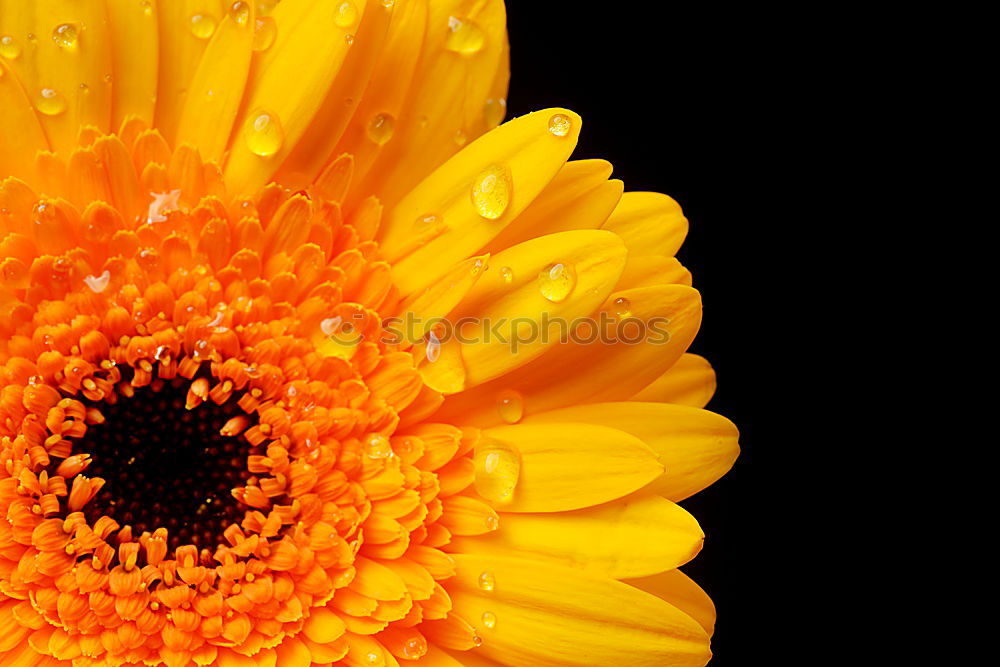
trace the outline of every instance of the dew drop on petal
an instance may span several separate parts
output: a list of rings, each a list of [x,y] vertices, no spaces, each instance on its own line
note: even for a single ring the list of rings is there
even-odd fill
[[[426,347],[425,353],[427,361],[433,363],[437,361],[440,356],[441,350],[441,344],[439,339],[435,333],[432,330],[428,335],[428,341]]]
[[[523,397],[518,392],[511,390],[506,390],[499,394],[497,400],[497,408],[500,416],[507,424],[514,424],[520,421],[523,415]]]
[[[539,273],[539,288],[542,295],[548,300],[554,303],[562,302],[572,293],[576,283],[576,274],[571,265],[563,263],[556,263],[548,266]]]
[[[509,267],[505,266],[500,268],[500,274],[502,279],[506,285],[512,284],[514,279],[514,275],[513,270]]]
[[[467,137],[465,133],[462,129],[458,129],[455,133],[453,137],[455,142],[458,146],[464,146],[467,141]]]
[[[474,456],[474,482],[476,490],[482,497],[492,502],[501,503],[509,502],[513,499],[520,475],[521,465],[521,456],[517,448],[512,444],[483,436],[476,448]],[[491,519],[495,521],[495,517],[491,516],[486,520],[489,526]]]
[[[140,5],[142,8],[144,16],[151,17],[153,12],[151,0],[141,0]]]
[[[372,118],[367,127],[367,133],[370,140],[379,145],[385,144],[391,137],[393,133],[395,120],[393,116],[387,113],[379,113]]]
[[[382,459],[387,458],[393,455],[393,451],[389,440],[386,436],[379,434],[373,434],[366,439],[364,443],[364,449],[367,456],[373,459]]]
[[[469,19],[452,16],[448,19],[449,32],[445,42],[445,48],[450,51],[462,54],[474,54],[482,49],[486,40],[486,34],[478,25]]]
[[[549,120],[548,125],[548,129],[550,133],[558,137],[563,137],[569,134],[572,124],[570,118],[564,114],[554,114]]]
[[[482,621],[484,626],[489,629],[493,629],[496,625],[496,616],[493,612],[485,611],[482,615]]]
[[[270,17],[260,17],[255,20],[255,30],[252,47],[254,51],[260,52],[265,51],[271,47],[276,40],[277,32],[277,25],[274,19]]]
[[[477,634],[475,634],[472,639],[475,646],[476,647],[480,647],[483,643],[483,641],[481,637]]]
[[[53,32],[52,36],[57,45],[63,48],[73,48],[77,46],[78,42],[78,32],[75,25],[68,23],[57,25]]]
[[[346,1],[340,3],[335,10],[334,18],[334,22],[338,27],[345,28],[349,28],[355,25],[358,20],[358,11],[355,5],[351,1]]]
[[[488,128],[491,129],[496,127],[502,123],[506,115],[507,107],[506,99],[502,98],[492,99],[486,101],[484,108],[484,119]]]
[[[439,219],[437,215],[431,214],[425,214],[417,218],[414,223],[414,232],[421,233],[431,230],[437,223]]]
[[[383,7],[387,9],[391,9],[394,7],[395,1],[396,0],[381,0],[381,3]]]
[[[22,48],[18,41],[13,37],[9,35],[0,36],[0,56],[6,59],[11,60],[16,59],[22,53]]]
[[[83,279],[88,288],[95,293],[101,293],[106,289],[110,281],[111,276],[110,271],[106,270],[99,276],[88,275]]]
[[[229,9],[229,15],[237,24],[242,26],[247,24],[250,16],[250,7],[249,3],[242,0],[238,0],[233,2]]]
[[[416,635],[405,642],[402,648],[402,651],[405,657],[411,659],[417,659],[425,655],[428,649],[426,640],[420,635]]]
[[[509,170],[506,166],[496,165],[491,165],[481,172],[472,185],[471,195],[473,203],[480,216],[489,219],[497,219],[507,210],[512,194],[512,184]]]
[[[491,593],[495,588],[495,578],[492,573],[485,571],[480,574],[478,581],[478,585],[480,589]]]
[[[67,103],[65,98],[56,90],[49,88],[42,88],[35,100],[35,106],[39,112],[45,115],[54,116],[61,114],[67,109]]]
[[[250,151],[261,157],[269,157],[280,151],[284,138],[283,131],[278,115],[259,109],[250,115],[245,125],[244,132],[246,144]]]
[[[192,34],[199,39],[208,39],[214,34],[216,27],[216,20],[212,16],[205,14],[194,14],[190,20],[190,26]]]
[[[613,305],[614,306],[616,315],[620,318],[624,319],[629,317],[632,315],[631,308],[631,304],[630,300],[624,297],[619,297],[614,300]]]

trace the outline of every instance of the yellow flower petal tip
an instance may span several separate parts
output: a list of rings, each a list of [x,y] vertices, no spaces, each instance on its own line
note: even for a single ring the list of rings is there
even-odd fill
[[[703,408],[716,388],[708,361],[686,352],[701,322],[701,298],[675,254],[688,228],[678,204],[663,194],[626,192],[604,160],[571,160],[583,124],[568,109],[549,108],[503,122],[509,68],[504,4],[499,0],[44,1],[0,4],[0,629],[0,664],[57,667],[222,667],[580,665],[704,665],[716,616],[710,598],[676,569],[697,555],[706,536],[695,518],[676,503],[719,479],[739,454],[736,426]]]

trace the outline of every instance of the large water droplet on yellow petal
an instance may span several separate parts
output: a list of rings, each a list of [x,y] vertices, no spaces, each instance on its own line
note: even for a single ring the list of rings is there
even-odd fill
[[[391,457],[393,453],[390,441],[386,436],[379,434],[368,436],[364,444],[365,452],[369,458],[380,459]]]
[[[613,305],[617,316],[622,319],[626,319],[632,315],[631,308],[631,304],[630,300],[624,297],[619,297],[614,300]]]
[[[486,34],[478,25],[469,19],[451,16],[448,22],[449,32],[445,44],[445,48],[456,53],[467,54],[474,54],[482,49],[486,40]]]
[[[78,43],[78,32],[75,25],[68,23],[57,25],[53,32],[53,41],[62,48],[75,48]]]
[[[0,36],[0,56],[6,59],[11,60],[15,59],[22,53],[22,48],[19,42],[13,37],[9,35]]]
[[[483,571],[478,578],[478,585],[480,589],[491,593],[495,588],[495,578],[493,574],[487,571]]]
[[[506,115],[506,108],[507,104],[505,98],[498,98],[496,99],[488,99],[485,104],[484,109],[484,117],[487,127],[490,129],[497,127],[504,119]]]
[[[375,143],[381,145],[386,143],[391,137],[393,133],[395,120],[392,115],[385,113],[380,113],[373,117],[369,123],[367,129],[368,138]]]
[[[477,212],[483,217],[489,219],[497,219],[507,210],[512,194],[512,184],[509,170],[506,166],[496,165],[491,165],[481,172],[474,182],[472,188],[472,199]]]
[[[214,34],[216,27],[216,20],[212,16],[205,14],[196,14],[191,17],[191,31],[194,36],[200,39],[208,39]]]
[[[495,614],[489,611],[485,611],[482,615],[482,621],[484,626],[489,629],[493,629],[496,625],[497,619]]]
[[[521,455],[514,445],[484,436],[477,447],[474,455],[475,475],[474,482],[476,490],[486,500],[497,503],[505,503],[513,500],[521,469]],[[495,528],[488,521],[488,525],[491,529]],[[491,515],[489,519],[496,519]]]
[[[250,114],[244,129],[244,134],[247,147],[255,154],[262,157],[268,157],[275,154],[281,148],[284,138],[283,132],[280,121],[276,114],[260,110]]]
[[[262,17],[255,20],[255,31],[252,49],[259,52],[265,51],[271,47],[275,41],[277,34],[277,25],[274,19],[270,17]]]
[[[539,275],[539,289],[542,295],[551,302],[558,303],[566,299],[575,287],[576,281],[576,274],[571,265],[563,263],[556,263],[544,268]]]
[[[563,137],[569,134],[572,124],[571,119],[567,116],[563,114],[555,114],[549,119],[548,128],[550,133],[558,137]]]
[[[35,106],[40,113],[50,116],[56,116],[66,111],[67,107],[67,100],[57,91],[50,88],[42,88],[35,100]]]
[[[523,415],[523,397],[516,391],[509,390],[499,393],[497,400],[497,406],[500,417],[507,423],[512,424],[519,422]]]
[[[229,9],[229,15],[237,24],[242,26],[247,24],[250,16],[250,7],[249,3],[242,0],[237,1],[232,3]]]
[[[335,11],[334,18],[334,22],[338,27],[345,28],[353,27],[358,22],[358,10],[352,2],[346,1],[339,4]]]

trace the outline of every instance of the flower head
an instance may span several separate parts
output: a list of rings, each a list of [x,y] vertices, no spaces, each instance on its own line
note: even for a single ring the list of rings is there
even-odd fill
[[[676,568],[697,554],[704,534],[677,503],[722,476],[737,455],[733,424],[702,409],[714,390],[714,374],[704,359],[685,353],[700,323],[700,299],[674,256],[688,225],[676,203],[662,194],[626,193],[600,160],[569,161],[582,123],[564,108],[540,111],[502,124],[508,74],[503,3],[495,0],[297,0],[5,3],[0,10],[0,524],[0,664],[88,667],[126,665],[308,667],[312,665],[701,665],[708,661],[714,610],[707,596]]]

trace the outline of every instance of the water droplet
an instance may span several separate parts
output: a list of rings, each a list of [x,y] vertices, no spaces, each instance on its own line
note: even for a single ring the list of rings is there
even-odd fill
[[[499,503],[510,502],[513,498],[519,478],[521,466],[521,456],[516,447],[512,444],[484,436],[477,447],[474,455],[475,473],[474,483],[477,492],[488,501]],[[490,519],[496,519],[491,515],[487,521],[488,526],[493,530],[497,526],[490,526]]]
[[[445,48],[455,53],[468,54],[474,54],[482,49],[486,40],[486,34],[477,24],[466,18],[451,16],[448,20],[449,32],[445,42]]]
[[[255,113],[251,113],[245,125],[244,134],[247,147],[255,154],[262,157],[268,157],[278,152],[282,145],[284,137],[280,121],[275,114],[258,109]]]
[[[67,103],[64,97],[54,89],[48,88],[42,88],[35,101],[35,105],[39,112],[45,115],[54,116],[61,114],[67,109]]]
[[[426,640],[420,635],[416,635],[405,642],[402,651],[405,658],[416,659],[425,655],[428,649]]]
[[[489,629],[493,629],[496,625],[496,616],[493,612],[485,611],[482,615],[482,621],[484,626]]]
[[[353,27],[358,22],[358,10],[352,2],[344,1],[336,8],[334,16],[334,22],[338,27],[345,28]]]
[[[320,324],[321,331],[328,336],[333,335],[339,328],[342,323],[342,317],[336,315],[336,317],[325,319]]]
[[[67,23],[58,25],[53,31],[52,37],[56,44],[64,48],[76,48],[78,41],[78,32],[76,27],[72,24]]]
[[[570,131],[572,123],[569,117],[563,114],[555,114],[549,119],[548,128],[549,132],[554,135],[560,137],[566,136]]]
[[[142,7],[144,15],[148,17],[152,15],[153,12],[151,0],[142,0],[139,5]]]
[[[482,639],[478,634],[474,634],[473,638],[472,639],[475,646],[475,647],[479,647],[483,644],[483,640]]]
[[[216,27],[216,21],[212,16],[205,14],[195,14],[190,18],[191,26],[191,31],[194,36],[200,39],[208,39],[214,34]]]
[[[512,424],[519,422],[523,415],[523,398],[517,391],[507,390],[499,394],[497,400],[498,413],[505,422]]]
[[[380,113],[373,117],[368,126],[367,131],[368,137],[375,143],[379,145],[385,144],[391,137],[394,129],[394,119],[392,115],[385,113]]]
[[[381,3],[384,8],[388,9],[392,9],[395,3],[395,0],[381,0]]]
[[[425,352],[427,361],[433,363],[437,361],[440,356],[441,350],[441,344],[439,339],[435,333],[432,331],[428,333],[428,340]]]
[[[505,284],[511,284],[514,279],[514,273],[510,267],[505,266],[500,268],[500,274]]]
[[[626,319],[632,315],[631,308],[631,304],[630,300],[624,297],[620,297],[615,299],[613,303],[615,310],[617,316],[622,319]]]
[[[471,193],[474,205],[480,216],[489,219],[497,219],[507,210],[512,194],[512,184],[509,170],[506,166],[492,165],[482,171],[473,184]]]
[[[505,98],[491,99],[486,100],[484,108],[484,117],[487,127],[491,129],[497,127],[504,119],[506,115],[506,111],[507,103]]]
[[[95,293],[101,293],[106,289],[110,281],[111,276],[110,271],[106,270],[99,276],[88,275],[83,279],[88,288]]]
[[[237,24],[242,26],[247,24],[250,16],[250,7],[249,3],[242,0],[238,0],[231,5],[229,9],[229,15]]]
[[[0,36],[0,55],[6,59],[11,60],[15,59],[21,54],[22,48],[15,38],[9,35]]]
[[[379,434],[373,434],[367,438],[364,444],[364,449],[368,457],[374,459],[382,459],[387,458],[393,455],[393,451],[389,440],[386,436]]]
[[[425,214],[417,218],[414,223],[414,232],[420,234],[429,231],[435,227],[439,220],[438,216],[433,214]]]
[[[478,581],[479,588],[488,592],[492,592],[495,588],[495,578],[492,573],[483,571],[479,576]]]
[[[255,19],[255,32],[253,42],[253,50],[259,52],[265,51],[271,47],[275,41],[277,34],[277,25],[274,19],[270,17],[263,17]]]
[[[455,142],[458,146],[464,146],[467,141],[467,137],[465,133],[462,129],[458,129],[455,133],[453,138]]]
[[[346,33],[345,38],[346,43],[350,46],[354,43],[354,35],[352,34],[347,34]]]
[[[575,287],[576,281],[576,273],[569,264],[557,263],[544,268],[539,274],[539,288],[542,295],[548,300],[554,303],[559,303],[566,299]]]

